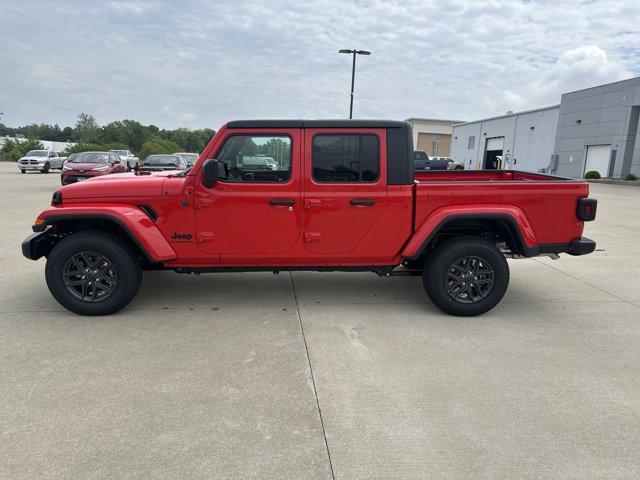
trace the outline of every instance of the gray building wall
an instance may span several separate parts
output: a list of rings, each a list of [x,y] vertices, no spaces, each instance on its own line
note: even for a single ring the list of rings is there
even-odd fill
[[[554,142],[557,126],[559,110],[558,106],[544,108],[476,121],[453,126],[453,134],[451,156],[456,162],[464,163],[466,169],[479,169],[483,168],[486,140],[495,137],[504,137],[503,157],[506,162],[503,169],[514,169],[535,172],[542,168],[549,166],[554,148]],[[468,149],[470,136],[474,136],[473,148]]]
[[[611,145],[610,170],[617,179],[631,173],[640,176],[640,136],[638,130],[638,119],[640,111],[640,77],[618,82],[569,93],[562,94],[554,148],[554,152],[558,155],[557,174],[570,177],[582,177],[584,173],[587,147],[591,145]]]

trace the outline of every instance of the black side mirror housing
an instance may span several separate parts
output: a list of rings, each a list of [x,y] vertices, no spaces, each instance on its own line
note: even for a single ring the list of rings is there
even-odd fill
[[[215,159],[207,159],[203,165],[203,183],[205,187],[211,188],[217,183],[220,178],[227,178],[225,165]]]

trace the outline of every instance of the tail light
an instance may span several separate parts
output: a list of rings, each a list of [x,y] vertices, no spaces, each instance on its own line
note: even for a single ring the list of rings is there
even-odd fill
[[[577,215],[580,220],[585,221],[592,221],[596,218],[597,203],[597,199],[587,198],[579,198],[577,206]]]

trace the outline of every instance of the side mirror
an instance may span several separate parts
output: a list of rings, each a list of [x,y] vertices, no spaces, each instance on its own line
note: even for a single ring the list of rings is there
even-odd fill
[[[225,165],[215,159],[207,159],[203,165],[203,183],[205,187],[211,188],[217,183],[220,178],[225,178],[227,177]]]

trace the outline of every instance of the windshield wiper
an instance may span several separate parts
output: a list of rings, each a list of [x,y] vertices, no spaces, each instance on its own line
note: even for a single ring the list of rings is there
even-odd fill
[[[172,174],[168,176],[170,178],[185,177],[192,168],[193,167],[191,167],[188,168],[176,174]]]

